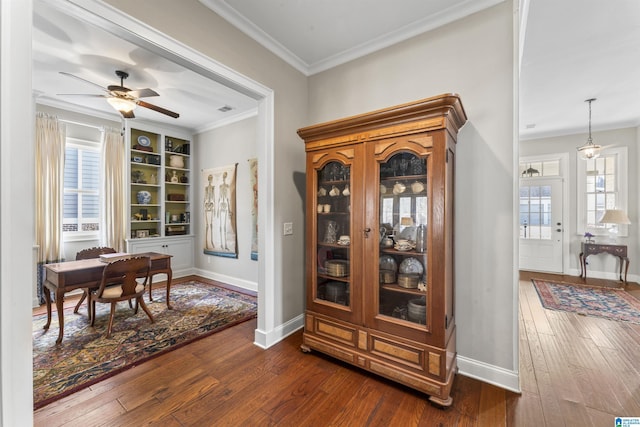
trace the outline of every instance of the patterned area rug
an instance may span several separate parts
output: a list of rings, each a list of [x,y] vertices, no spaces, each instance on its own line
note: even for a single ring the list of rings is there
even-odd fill
[[[51,327],[47,332],[42,329],[46,321],[46,314],[33,317],[34,399],[34,408],[38,408],[157,356],[236,324],[252,319],[257,316],[257,303],[255,297],[212,285],[192,281],[174,285],[171,289],[172,310],[168,310],[166,304],[166,288],[153,289],[154,302],[146,302],[155,319],[153,325],[141,308],[135,316],[125,301],[118,304],[110,340],[106,336],[110,304],[96,304],[97,315],[94,328],[90,326],[86,314],[86,302],[78,314],[74,314],[72,307],[65,309],[65,325],[63,342],[59,345],[54,344],[58,334],[57,314],[54,310]]]
[[[544,307],[548,309],[572,312],[578,314],[599,317],[619,321],[625,321],[640,324],[640,301],[622,289],[616,289],[548,282],[549,281],[531,279]]]

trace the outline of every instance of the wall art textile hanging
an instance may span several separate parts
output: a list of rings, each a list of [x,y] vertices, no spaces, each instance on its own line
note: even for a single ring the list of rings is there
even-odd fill
[[[251,249],[251,260],[258,260],[258,227],[257,223],[258,213],[258,160],[255,158],[249,160],[250,180],[253,195],[251,215],[252,232]]]
[[[205,183],[203,205],[203,217],[204,253],[217,256],[237,258],[236,208],[236,174],[237,164],[227,166],[202,170],[202,182]]]

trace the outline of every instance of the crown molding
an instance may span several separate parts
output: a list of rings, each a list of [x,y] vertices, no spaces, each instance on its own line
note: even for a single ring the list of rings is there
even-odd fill
[[[258,108],[254,108],[249,110],[221,119],[207,125],[202,126],[193,130],[195,134],[201,134],[212,130],[218,128],[253,117],[258,117]]]
[[[239,13],[224,0],[199,0],[202,4],[216,13],[260,44],[306,76],[310,76],[348,62],[419,35],[505,1],[506,0],[468,0],[460,4],[447,8],[436,14],[418,20],[408,25],[356,46],[311,64],[307,63],[265,32],[254,23]]]
[[[224,0],[198,0],[205,6],[223,18],[257,42],[296,69],[307,76],[309,76],[309,65],[280,43],[230,6]]]

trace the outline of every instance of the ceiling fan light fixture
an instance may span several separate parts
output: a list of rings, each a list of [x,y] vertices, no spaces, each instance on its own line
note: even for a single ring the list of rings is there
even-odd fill
[[[590,159],[594,159],[600,156],[601,146],[593,143],[591,131],[591,103],[597,99],[595,98],[591,98],[584,101],[589,103],[589,135],[586,144],[577,148],[577,150],[580,154],[582,158],[586,160]]]
[[[135,101],[125,98],[111,97],[107,98],[107,102],[116,110],[120,112],[125,112],[127,113],[133,111],[137,105]]]

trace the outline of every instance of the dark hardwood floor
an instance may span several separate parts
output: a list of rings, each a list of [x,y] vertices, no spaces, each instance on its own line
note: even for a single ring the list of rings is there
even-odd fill
[[[305,354],[300,351],[301,331],[297,332],[266,351],[252,344],[256,320],[228,329],[154,359],[40,409],[34,413],[35,426],[131,426],[150,425],[173,426],[467,426],[613,426],[613,416],[640,416],[640,325],[616,322],[543,309],[527,274],[523,272],[520,284],[520,362],[522,394],[513,393],[458,374],[454,382],[452,407],[442,410],[430,405],[424,395],[317,353]],[[628,285],[629,291],[640,291],[638,285]],[[602,281],[603,286],[613,286],[615,282]]]

